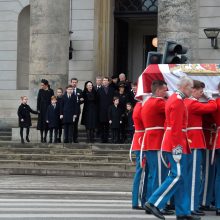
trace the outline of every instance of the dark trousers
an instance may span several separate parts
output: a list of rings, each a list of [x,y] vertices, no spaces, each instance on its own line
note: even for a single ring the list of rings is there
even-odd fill
[[[72,143],[73,141],[73,123],[65,123],[64,126],[64,143]]]
[[[77,115],[77,117],[74,122],[73,125],[73,140],[74,142],[78,140],[78,129],[79,115]]]
[[[50,128],[49,132],[50,138],[50,143],[52,143],[53,137],[53,132],[54,134],[54,142],[57,143],[58,129],[59,128]]]
[[[108,142],[109,132],[109,123],[107,122],[101,122],[101,139],[103,143],[107,143]]]
[[[118,128],[113,128],[111,129],[112,135],[112,143],[119,143],[120,139],[120,129]]]
[[[90,143],[94,143],[95,131],[95,129],[86,129],[87,135],[87,142]]]
[[[21,140],[25,139],[23,138],[23,134],[24,128],[22,127],[20,127],[20,134]],[[29,133],[30,129],[28,126],[26,129],[26,138],[29,137]]]
[[[41,140],[41,142],[46,142],[47,141],[47,137],[48,129],[44,129],[46,130],[40,130]]]

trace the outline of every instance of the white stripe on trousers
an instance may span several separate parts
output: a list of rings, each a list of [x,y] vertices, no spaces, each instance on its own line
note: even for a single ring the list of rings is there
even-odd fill
[[[208,187],[209,173],[209,150],[206,150],[206,163],[205,178],[205,183],[204,187],[203,198],[202,205],[205,206],[206,204],[206,200]]]
[[[161,172],[162,167],[161,166],[161,152],[159,151],[157,152],[158,166],[158,182],[160,187],[162,181]]]
[[[192,175],[192,179],[191,194],[191,211],[194,211],[194,205],[195,189],[195,183],[196,171],[196,167],[197,153],[197,149],[194,149],[193,156],[193,166]]]
[[[179,161],[177,164],[176,162],[177,168],[177,176],[175,178],[167,188],[164,192],[158,199],[155,203],[155,204],[153,205],[157,207],[164,198],[172,188],[178,181],[181,175],[181,171],[180,164]]]

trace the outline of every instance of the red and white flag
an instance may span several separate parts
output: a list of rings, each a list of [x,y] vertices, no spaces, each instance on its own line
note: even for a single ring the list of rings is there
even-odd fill
[[[153,80],[162,80],[166,82],[168,86],[169,91],[173,91],[177,89],[176,87],[179,80],[182,76],[187,76],[193,79],[199,80],[205,83],[206,87],[204,88],[211,91],[216,94],[217,88],[220,81],[220,64],[151,64],[146,68],[140,76],[138,80],[138,85],[136,97],[137,100],[142,100],[144,96],[148,96],[151,92],[151,84]]]

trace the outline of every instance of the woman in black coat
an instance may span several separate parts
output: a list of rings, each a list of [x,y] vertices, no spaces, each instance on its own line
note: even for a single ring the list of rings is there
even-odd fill
[[[83,125],[85,125],[87,134],[87,141],[90,142],[94,142],[94,137],[95,129],[97,126],[97,94],[95,90],[91,81],[87,81],[85,84],[84,90],[83,93],[84,104],[81,123]]]
[[[42,143],[46,143],[47,136],[48,130],[48,125],[46,122],[46,115],[47,109],[51,102],[51,98],[54,94],[54,91],[51,89],[50,88],[48,81],[44,79],[42,79],[41,82],[41,88],[39,91],[37,99],[37,110],[39,114],[38,117],[37,129],[40,130],[41,140]]]
[[[26,141],[29,142],[30,142],[29,137],[29,133],[31,125],[32,126],[30,113],[34,114],[38,114],[38,112],[31,109],[29,105],[27,105],[27,100],[29,99],[25,96],[22,96],[21,99],[22,102],[18,109],[18,113],[17,111],[18,116],[20,131],[21,143],[24,143],[23,132],[24,128],[26,128]]]

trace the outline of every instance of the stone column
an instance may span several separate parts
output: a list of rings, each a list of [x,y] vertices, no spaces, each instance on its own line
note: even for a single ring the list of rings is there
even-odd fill
[[[165,40],[173,40],[181,43],[188,47],[188,51],[187,55],[190,63],[196,63],[198,59],[197,53],[198,49],[198,0],[193,1],[191,0],[158,0],[158,37],[159,45],[158,50],[163,51]]]
[[[29,84],[30,96],[35,99],[39,88],[40,81],[43,77],[48,80],[53,90],[59,87],[63,87],[64,88],[67,84],[68,77],[69,49],[69,24],[70,4],[70,0],[30,0],[31,11],[30,16],[30,69]]]
[[[113,64],[114,42],[114,1],[110,0],[95,0],[95,34],[94,38],[95,40],[94,44],[95,52],[95,59],[94,67],[95,75],[99,74],[103,76],[112,75],[113,68]]]

